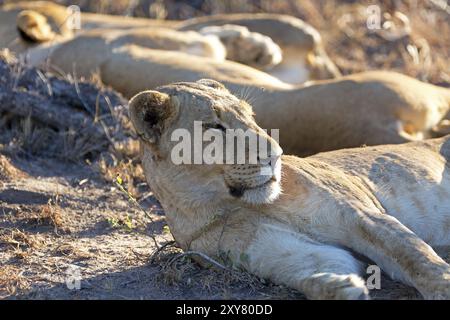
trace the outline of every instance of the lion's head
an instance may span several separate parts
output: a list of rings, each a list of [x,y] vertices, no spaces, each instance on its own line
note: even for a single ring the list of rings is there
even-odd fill
[[[203,79],[193,83],[189,82],[177,83],[157,88],[157,91],[145,91],[138,94],[129,101],[130,117],[138,135],[143,143],[144,154],[143,163],[150,186],[154,180],[158,185],[163,184],[178,194],[185,194],[192,190],[198,190],[198,186],[203,187],[202,202],[214,201],[219,197],[223,200],[239,200],[249,204],[261,204],[273,202],[280,194],[281,157],[282,151],[278,143],[256,124],[251,107],[244,101],[231,94],[222,84],[216,81]],[[234,138],[236,134],[245,132],[248,137],[243,139]],[[250,139],[257,139],[260,148],[255,148]],[[239,158],[240,150],[245,159]],[[223,142],[222,149],[218,140]],[[216,149],[212,153],[213,145]]]

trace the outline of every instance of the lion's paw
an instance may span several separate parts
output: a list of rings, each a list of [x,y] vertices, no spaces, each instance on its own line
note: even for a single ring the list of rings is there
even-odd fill
[[[259,69],[263,69],[275,66],[282,61],[282,53],[281,49],[271,38],[261,34],[253,32],[251,32],[245,27],[237,25],[225,25],[221,26],[213,26],[205,27],[200,30],[200,33],[204,35],[212,35],[217,36],[227,49],[226,59],[242,63]]]
[[[341,275],[330,273],[320,273],[314,275],[308,280],[309,284],[305,283],[305,286],[313,286],[304,290],[312,293],[307,297],[314,299],[323,299],[327,300],[331,299],[340,300],[366,300],[370,299],[368,290],[363,279],[355,274],[347,275]]]

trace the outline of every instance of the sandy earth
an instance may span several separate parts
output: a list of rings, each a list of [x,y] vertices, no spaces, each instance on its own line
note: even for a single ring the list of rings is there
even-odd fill
[[[153,263],[149,260],[156,247],[149,234],[154,234],[160,245],[173,239],[164,229],[164,216],[151,194],[139,202],[152,215],[153,223],[114,186],[105,182],[93,169],[87,166],[69,164],[47,159],[19,160],[7,163],[17,168],[17,177],[10,177],[8,182],[3,181],[0,190],[0,297],[16,299],[118,299],[249,298],[287,297],[294,298],[302,296],[290,290],[263,284],[258,280],[239,273],[230,273],[203,269],[191,261],[175,261],[172,268],[167,266],[168,261],[178,253],[172,249],[165,251]],[[117,226],[110,222],[112,218],[125,220],[127,215],[132,218],[132,229],[119,222]],[[73,289],[78,273],[68,273],[74,266],[79,270],[81,290]],[[50,210],[57,213],[52,218],[44,215]]]
[[[215,299],[237,298],[242,299],[303,299],[302,295],[290,289],[266,283],[238,271],[229,272],[202,268],[189,259],[180,259],[168,264],[180,251],[169,247],[158,255],[151,257],[156,248],[151,235],[155,235],[157,241],[161,245],[172,239],[165,227],[164,214],[148,189],[139,200],[139,204],[150,214],[153,222],[119,190],[112,183],[108,183],[92,166],[66,163],[52,159],[29,159],[17,158],[13,160],[1,154],[1,172],[12,172],[14,176],[3,174],[0,186],[0,298],[15,299]],[[382,277],[381,290],[371,291],[373,299],[415,299],[419,297],[415,290]],[[76,288],[76,279],[80,279],[80,290]],[[132,223],[127,228],[127,221]]]

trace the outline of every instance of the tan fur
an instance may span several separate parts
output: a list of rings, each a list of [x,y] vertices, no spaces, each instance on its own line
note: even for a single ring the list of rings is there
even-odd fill
[[[110,15],[95,13],[82,12],[81,17],[81,22],[83,30],[102,29],[119,29],[148,28],[173,28],[181,22],[172,20],[153,19],[130,17],[124,16]]]
[[[115,51],[107,61],[101,65],[100,70],[101,77],[103,82],[111,86],[129,98],[140,91],[177,81],[194,81],[206,77],[210,74],[210,77],[230,84],[234,83],[236,88],[245,88],[247,85],[257,87],[291,88],[290,86],[265,73],[244,65],[228,61],[221,62],[211,59],[198,57],[178,52],[166,52],[159,50],[153,50],[135,46],[124,46]]]
[[[28,54],[33,64],[40,62],[34,57],[44,57],[45,62],[67,73],[72,73],[74,64],[79,67],[78,75],[87,77],[98,71],[101,65],[110,58],[114,50],[127,45],[133,45],[138,47],[181,52],[192,55],[211,58],[215,61],[220,62],[226,59],[240,60],[249,64],[263,66],[275,64],[279,61],[276,56],[277,52],[268,50],[274,44],[266,40],[258,42],[254,40],[259,36],[252,34],[248,34],[249,37],[240,39],[240,34],[233,34],[229,38],[238,38],[237,42],[231,39],[232,44],[228,43],[219,36],[211,34],[205,35],[192,31],[177,31],[172,29],[158,28],[133,28],[131,29],[96,29],[84,32],[71,40],[53,47],[48,47],[33,49]],[[257,55],[262,59],[252,59],[250,55],[248,60],[242,59],[235,52],[250,50],[254,52],[253,47],[262,50],[262,54]],[[47,56],[41,54],[42,51],[46,52]],[[86,56],[91,57],[86,60]]]
[[[334,78],[340,76],[339,70],[329,58],[324,50],[320,34],[313,27],[301,20],[291,16],[275,14],[261,13],[259,14],[223,14],[196,18],[187,20],[179,24],[177,28],[181,30],[200,30],[205,27],[212,26],[219,26],[229,24],[244,26],[250,30],[270,37],[274,42],[280,46],[283,53],[283,60],[280,64],[269,71],[271,75],[275,76],[288,83],[301,83],[310,79],[323,79]],[[292,74],[291,69],[298,66],[302,66],[308,71],[308,75]]]
[[[66,73],[75,73],[80,77],[89,77],[100,69],[102,65],[108,61],[114,53],[114,50],[122,47],[131,44],[144,48],[150,48],[185,52],[189,54],[205,56],[217,61],[224,61],[226,53],[225,48],[218,39],[203,36],[195,32],[181,32],[170,29],[159,28],[153,29],[143,28],[123,29],[98,29],[87,31],[73,39],[57,46],[43,49],[47,54],[46,56],[41,54],[39,49],[35,49],[29,52],[29,55],[34,64],[39,63],[35,56],[42,56],[46,58],[44,63],[49,63],[50,66]],[[109,84],[107,80],[103,82]]]
[[[30,41],[37,42],[50,41],[55,37],[55,33],[51,29],[46,17],[34,11],[30,10],[23,10],[18,14],[17,19],[17,27]]]
[[[277,44],[273,42],[271,38],[254,32],[250,32],[246,27],[226,24],[221,26],[212,26],[203,28],[198,31],[202,34],[207,35],[217,36],[227,49],[227,59],[241,63],[258,69],[269,69],[279,64],[282,60],[282,54],[281,49]]]
[[[429,246],[450,245],[449,212],[450,179],[448,163],[450,159],[450,137],[421,142],[335,151],[303,159],[291,156],[280,157],[281,151],[277,144],[258,127],[252,117],[251,107],[231,94],[220,84],[210,80],[203,80],[196,83],[179,83],[140,93],[130,101],[130,115],[135,128],[142,141],[144,170],[150,186],[164,208],[170,229],[179,245],[185,250],[196,250],[220,259],[224,259],[257,275],[299,290],[312,299],[368,299],[368,291],[363,278],[362,264],[352,255],[351,250],[371,259],[390,276],[414,287],[427,299],[450,299],[450,268]],[[171,159],[171,151],[177,142],[172,141],[171,136],[175,129],[184,128],[192,133],[193,121],[201,121],[205,123],[215,123],[227,128],[239,128],[248,129],[266,139],[271,147],[270,158],[281,161],[283,165],[274,167],[272,177],[258,175],[258,169],[265,166],[263,160],[257,165],[206,165],[174,164]],[[237,185],[241,187],[241,193],[231,192]]]

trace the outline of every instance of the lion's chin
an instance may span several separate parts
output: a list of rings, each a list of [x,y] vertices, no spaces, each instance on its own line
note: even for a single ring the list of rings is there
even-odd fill
[[[246,189],[242,195],[241,200],[254,205],[269,204],[275,201],[279,196],[281,192],[280,182],[271,180],[260,186],[254,188]]]

